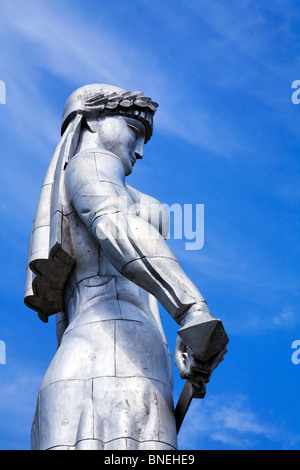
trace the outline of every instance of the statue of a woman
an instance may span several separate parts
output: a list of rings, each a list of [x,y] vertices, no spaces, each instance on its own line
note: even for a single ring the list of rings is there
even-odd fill
[[[44,182],[32,230],[29,252],[25,301],[30,308],[38,311],[40,318],[45,322],[50,314],[57,314],[58,349],[41,383],[32,431],[32,449],[138,449],[165,450],[178,448],[172,393],[172,370],[171,359],[157,305],[157,299],[180,326],[175,355],[180,374],[200,389],[209,379],[212,371],[223,358],[228,340],[220,321],[213,318],[202,295],[185,274],[165,240],[168,233],[168,214],[159,202],[129,186],[124,178],[131,173],[136,160],[143,158],[143,146],[152,136],[153,116],[158,105],[139,92],[131,93],[114,86],[97,84],[84,86],[72,94],[65,105],[62,127],[62,138],[54,155]]]

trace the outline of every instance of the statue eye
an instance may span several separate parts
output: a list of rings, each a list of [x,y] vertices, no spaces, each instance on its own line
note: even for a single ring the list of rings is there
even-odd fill
[[[135,126],[128,124],[127,123],[128,127],[135,138],[136,141],[140,133],[138,129]]]

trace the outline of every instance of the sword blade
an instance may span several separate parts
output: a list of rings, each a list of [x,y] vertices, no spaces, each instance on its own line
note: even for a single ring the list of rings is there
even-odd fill
[[[203,383],[203,390],[195,387],[190,382],[186,381],[180,395],[175,410],[175,418],[176,422],[177,434],[178,434],[183,421],[193,398],[201,398],[203,399],[206,393],[205,385]]]

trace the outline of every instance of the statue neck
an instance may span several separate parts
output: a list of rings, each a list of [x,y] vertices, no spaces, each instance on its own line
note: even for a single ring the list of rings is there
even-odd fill
[[[97,133],[93,133],[91,132],[87,129],[82,129],[77,146],[75,154],[90,150],[99,149],[103,150],[100,146],[99,148],[99,144],[97,141]]]

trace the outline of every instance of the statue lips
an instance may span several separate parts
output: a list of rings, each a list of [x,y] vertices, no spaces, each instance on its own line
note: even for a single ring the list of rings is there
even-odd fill
[[[136,162],[136,155],[135,154],[131,154],[130,156],[132,164],[133,167]]]

